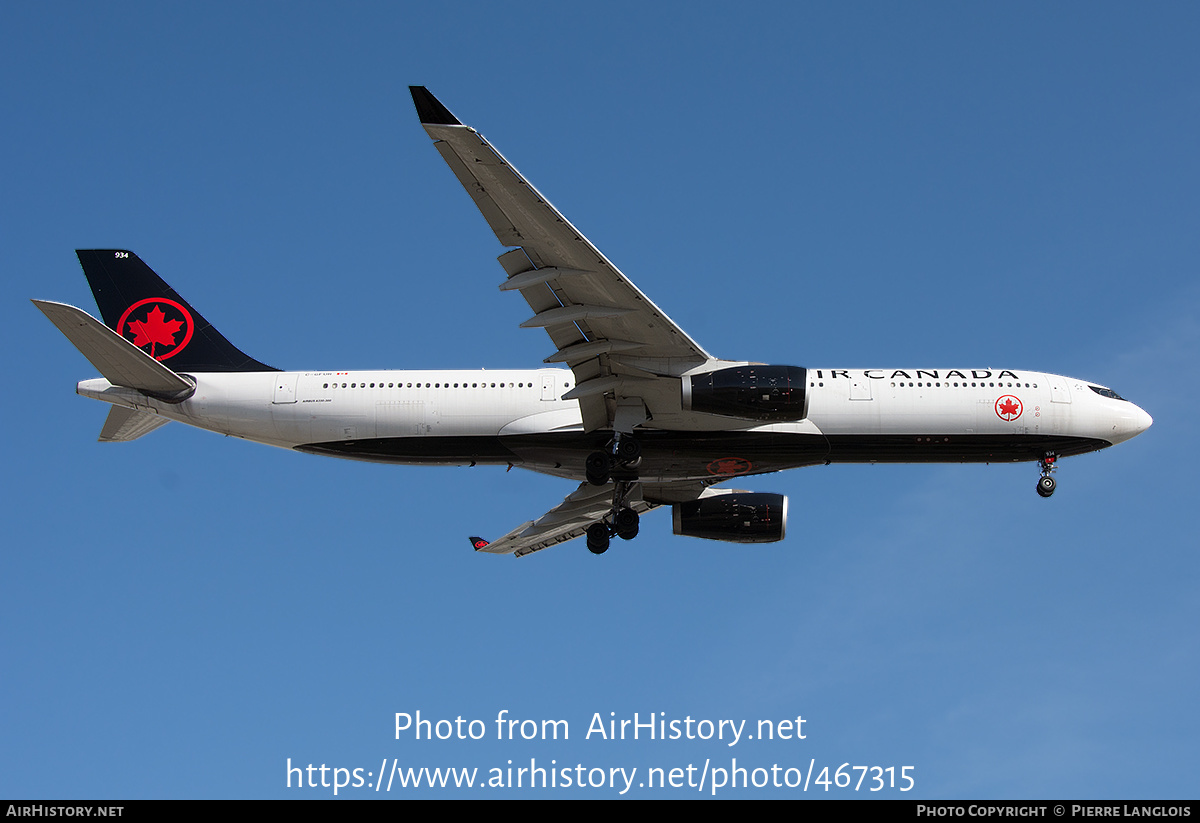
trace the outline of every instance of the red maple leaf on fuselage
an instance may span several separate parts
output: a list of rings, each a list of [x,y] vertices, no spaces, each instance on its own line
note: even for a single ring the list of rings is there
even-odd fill
[[[150,355],[154,356],[154,344],[172,347],[176,345],[175,336],[183,325],[181,320],[174,320],[166,321],[164,311],[158,306],[154,306],[143,320],[133,320],[128,323],[128,328],[135,336],[133,343],[140,348],[151,346]]]
[[[1011,400],[1007,400],[1000,405],[1000,410],[1003,415],[1009,416],[1013,416],[1017,414],[1019,410],[1019,406]]]

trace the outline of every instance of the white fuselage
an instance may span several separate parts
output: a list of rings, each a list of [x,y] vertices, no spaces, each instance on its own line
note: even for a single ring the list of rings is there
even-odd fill
[[[752,474],[823,462],[960,462],[1038,459],[1048,451],[1068,456],[1122,442],[1147,429],[1152,419],[1140,408],[1082,380],[1035,372],[982,369],[808,369],[807,414],[801,421],[765,424],[670,409],[660,415],[671,423],[658,442],[653,419],[638,430],[648,450],[662,452],[642,473],[644,479],[671,480],[717,474]],[[193,373],[197,391],[182,403],[163,402],[99,378],[79,383],[79,394],[158,414],[200,428],[271,445],[341,457],[399,463],[507,463],[566,477],[582,477],[582,457],[609,433],[584,433],[578,401],[560,399],[576,385],[571,371],[549,368],[532,370]],[[702,469],[688,462],[689,439],[705,439]],[[727,451],[729,463],[716,464]]]

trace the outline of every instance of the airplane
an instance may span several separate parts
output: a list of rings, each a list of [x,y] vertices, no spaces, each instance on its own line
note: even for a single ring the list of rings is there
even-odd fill
[[[1031,371],[987,368],[830,369],[723,360],[710,355],[631,282],[476,130],[463,124],[423,86],[409,87],[424,130],[506,250],[498,259],[506,275],[499,290],[520,293],[534,313],[521,327],[544,329],[555,347],[540,369],[491,371],[281,371],[242,353],[130,250],[79,250],[77,254],[104,322],[73,306],[41,300],[32,301],[103,375],[77,384],[77,393],[112,405],[98,439],[128,443],[172,421],[304,453],[394,464],[521,467],[579,483],[561,504],[493,541],[469,537],[476,551],[523,556],[584,535],[590,552],[605,553],[613,536],[629,540],[638,535],[641,515],[658,506],[671,506],[674,534],[737,543],[777,542],[786,535],[787,497],[718,487],[725,482],[786,469],[835,463],[961,463],[1034,462],[1039,468],[1038,495],[1053,495],[1057,460],[1122,443],[1149,428],[1151,416],[1107,387],[1090,381]]]

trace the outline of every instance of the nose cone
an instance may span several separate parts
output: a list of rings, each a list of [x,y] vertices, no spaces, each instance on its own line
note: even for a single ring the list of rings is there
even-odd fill
[[[1134,428],[1131,437],[1139,434],[1150,428],[1153,423],[1153,418],[1145,411],[1139,407],[1134,406],[1136,412]]]
[[[1113,444],[1123,442],[1134,437],[1150,428],[1153,422],[1152,417],[1146,412],[1132,403],[1128,403],[1128,409],[1122,411],[1114,423],[1113,428]]]

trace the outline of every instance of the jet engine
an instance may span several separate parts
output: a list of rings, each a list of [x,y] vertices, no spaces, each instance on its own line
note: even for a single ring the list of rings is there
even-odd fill
[[[765,422],[778,422],[800,420],[806,416],[806,369],[801,367],[774,365],[746,365],[725,368],[709,372],[683,376],[682,381],[682,406],[684,410]]]
[[[784,539],[786,532],[787,496],[772,493],[730,492],[703,497],[696,500],[673,505],[673,522],[674,534],[728,542],[749,543],[777,542]]]

